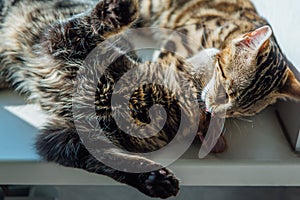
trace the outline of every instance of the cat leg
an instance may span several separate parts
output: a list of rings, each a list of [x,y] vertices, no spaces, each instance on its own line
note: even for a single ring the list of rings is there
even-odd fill
[[[102,0],[90,11],[73,17],[65,21],[54,23],[44,35],[42,45],[45,52],[54,58],[61,59],[84,59],[88,54],[93,49],[101,42],[107,38],[124,30],[132,25],[138,17],[138,0]]]
[[[199,138],[203,146],[204,145],[212,145],[207,143],[205,138],[206,138],[209,127],[210,128],[214,129],[214,131],[210,132],[216,134],[221,130],[216,129],[216,130],[213,128],[215,127],[210,127],[211,115],[202,109],[200,109],[200,117],[198,129],[197,138]],[[227,149],[227,143],[225,138],[223,134],[218,138],[216,138],[217,140],[216,144],[214,146],[211,150],[210,153],[222,153],[226,151]],[[212,135],[208,137],[215,137]],[[222,130],[223,132],[225,131],[223,130]],[[207,148],[209,148],[208,146]]]
[[[122,162],[126,165],[132,165],[138,161],[141,166],[153,167],[159,167],[160,169],[155,171],[144,173],[130,173],[117,170],[105,165],[90,154],[83,144],[74,127],[70,123],[66,123],[63,125],[48,125],[38,137],[36,144],[37,150],[38,152],[45,160],[58,163],[64,166],[78,168],[85,170],[89,172],[108,176],[119,182],[127,184],[137,189],[147,195],[152,197],[167,198],[171,196],[175,196],[179,190],[178,186],[179,182],[170,170],[162,167],[160,165],[142,157],[128,155],[123,153],[117,149],[106,149],[104,154],[117,162]],[[137,168],[140,166],[129,166]]]
[[[76,80],[78,69],[83,67],[85,58],[102,42],[109,37],[126,29],[135,21],[138,16],[138,4],[136,0],[105,0],[98,3],[89,11],[73,17],[64,21],[59,21],[50,25],[48,30],[44,33],[40,47],[40,51],[41,56],[37,57],[36,63],[41,63],[45,66],[38,65],[36,71],[42,75],[43,79],[39,81],[38,87],[35,93],[39,103],[46,112],[57,114],[61,116],[66,114],[71,106],[74,80]],[[103,50],[109,53],[113,51],[106,48]]]

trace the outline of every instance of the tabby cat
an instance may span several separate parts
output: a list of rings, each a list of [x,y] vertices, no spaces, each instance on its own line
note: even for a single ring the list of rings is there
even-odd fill
[[[136,68],[143,69],[138,73],[145,78],[172,67],[177,71],[173,76],[163,77],[165,82],[176,89],[179,79],[176,74],[181,74],[187,82],[193,82],[197,87],[192,96],[204,104],[209,113],[222,116],[223,111],[227,109],[226,117],[254,115],[280,98],[300,99],[300,84],[289,68],[292,64],[285,57],[279,47],[266,20],[260,17],[249,0],[164,0],[103,0],[98,2],[73,0],[1,0],[0,69],[1,84],[10,86],[21,93],[27,95],[29,100],[39,103],[44,111],[49,114],[50,119],[37,139],[36,145],[38,153],[46,160],[70,167],[80,168],[92,173],[105,175],[136,188],[148,196],[166,198],[176,195],[179,190],[179,181],[171,171],[152,161],[141,156],[127,155],[125,151],[142,153],[155,151],[167,145],[174,137],[179,127],[181,115],[186,116],[189,111],[189,104],[182,105],[169,90],[158,84],[148,84],[141,86],[132,94],[129,106],[132,117],[139,126],[150,124],[149,110],[153,104],[160,104],[165,108],[168,117],[163,129],[153,136],[141,138],[126,134],[117,125],[112,116],[110,98],[116,84],[127,71]],[[173,29],[188,36],[191,40],[183,41],[159,34],[159,37],[165,38],[161,53],[156,62],[140,62],[135,53],[123,54],[121,47],[117,44],[97,50],[103,55],[109,58],[116,53],[116,60],[107,68],[102,76],[96,77],[104,69],[101,60],[92,64],[86,72],[97,78],[97,85],[95,89],[89,75],[82,75],[83,83],[78,84],[76,77],[84,64],[85,58],[97,47],[107,40],[131,27],[147,27],[147,26]],[[134,173],[109,167],[94,157],[84,144],[84,139],[102,146],[97,151],[106,158],[129,165],[138,162],[134,167],[155,166],[158,170],[142,173]],[[93,133],[85,127],[75,126],[75,121],[80,119],[88,123],[92,120],[96,120],[98,129]],[[95,115],[74,114],[72,106],[75,101],[78,108],[91,109],[87,106],[94,105]],[[203,48],[216,48],[220,50],[207,50],[206,64],[192,65],[193,61],[202,56]],[[182,58],[166,51],[170,47],[181,52]],[[74,94],[74,86],[81,88],[83,93]],[[87,137],[79,137],[78,132],[84,133]],[[225,91],[225,95],[220,96],[219,90]],[[197,119],[187,119],[196,124]],[[120,148],[111,148],[111,143]],[[189,60],[183,59],[193,57]]]

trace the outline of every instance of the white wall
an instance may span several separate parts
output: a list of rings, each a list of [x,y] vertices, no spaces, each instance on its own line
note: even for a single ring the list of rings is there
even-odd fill
[[[283,51],[287,56],[292,63],[300,70],[300,1],[298,0],[252,0],[255,4],[260,14],[266,18],[270,23],[274,29],[275,35]]]

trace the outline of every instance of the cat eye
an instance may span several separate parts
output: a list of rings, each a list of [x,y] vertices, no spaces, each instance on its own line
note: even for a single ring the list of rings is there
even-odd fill
[[[221,65],[220,61],[219,60],[218,58],[218,68],[221,72],[222,77],[226,79],[225,72],[224,74],[223,67]]]

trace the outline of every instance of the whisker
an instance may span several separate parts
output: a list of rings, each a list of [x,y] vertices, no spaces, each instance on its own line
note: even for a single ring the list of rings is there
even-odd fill
[[[242,134],[242,131],[240,127],[236,121],[234,120],[232,120],[233,124],[237,127],[239,134]]]
[[[254,123],[253,120],[248,119],[244,117],[238,117],[235,119],[245,122],[250,123]]]
[[[227,131],[226,127],[224,127],[222,131],[222,135],[226,135],[225,134]]]

